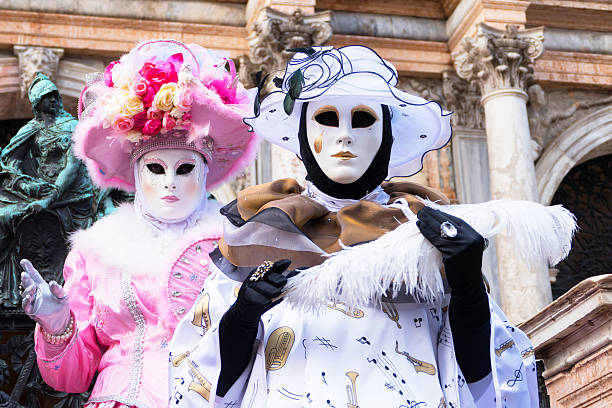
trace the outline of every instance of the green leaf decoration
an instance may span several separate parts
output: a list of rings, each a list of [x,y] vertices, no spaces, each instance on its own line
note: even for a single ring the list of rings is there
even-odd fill
[[[294,107],[295,101],[291,96],[289,92],[285,97],[283,103],[284,110],[287,115],[291,115],[292,112]]]
[[[289,89],[288,93],[292,99],[298,99],[301,93],[304,80],[301,70],[296,70],[289,80]]]

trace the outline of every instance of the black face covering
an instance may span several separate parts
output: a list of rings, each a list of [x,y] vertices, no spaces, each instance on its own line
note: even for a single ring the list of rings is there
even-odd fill
[[[391,119],[389,107],[382,104],[383,124],[383,133],[380,147],[372,162],[363,175],[357,180],[351,183],[343,184],[332,181],[321,169],[315,159],[309,145],[307,136],[306,115],[308,103],[304,102],[302,107],[298,137],[299,138],[301,158],[307,171],[307,175],[306,179],[310,181],[320,190],[324,193],[330,196],[341,199],[360,199],[376,188],[384,181],[388,174],[388,168],[393,140],[391,128]]]

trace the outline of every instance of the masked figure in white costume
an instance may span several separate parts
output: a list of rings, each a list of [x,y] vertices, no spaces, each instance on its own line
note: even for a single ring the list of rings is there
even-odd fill
[[[439,192],[407,182],[384,182],[390,168],[402,165],[408,176],[420,170],[424,153],[443,147],[451,138],[450,115],[438,106],[394,88],[398,77],[394,67],[365,46],[300,48],[288,64],[284,79],[274,81],[280,89],[262,100],[255,98],[254,117],[245,120],[259,135],[300,155],[308,174],[306,187],[288,179],[248,188],[221,211],[226,217],[224,236],[212,256],[214,268],[196,304],[178,326],[171,345],[170,391],[177,406],[286,407],[534,407],[538,405],[535,360],[528,338],[510,324],[486,292],[481,271],[485,241],[504,227],[516,233],[517,240],[529,235],[529,247],[520,247],[528,260],[545,253],[553,263],[567,253],[575,221],[566,210],[545,208],[534,203],[490,203],[477,206],[451,206]],[[526,234],[523,222],[509,220],[526,208],[538,219],[537,233]],[[542,233],[554,236],[553,244],[541,238]]]

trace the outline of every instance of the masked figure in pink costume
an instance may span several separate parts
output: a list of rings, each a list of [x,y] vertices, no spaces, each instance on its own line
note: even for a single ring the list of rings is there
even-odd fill
[[[55,282],[46,283],[28,260],[22,260],[23,308],[38,323],[35,333],[36,349],[40,371],[45,381],[58,390],[80,392],[87,390],[96,372],[97,379],[87,407],[162,407],[168,405],[167,384],[168,345],[178,321],[191,306],[208,273],[209,256],[222,232],[218,204],[208,201],[206,192],[243,168],[253,156],[257,140],[242,121],[248,101],[247,93],[237,80],[232,62],[197,45],[187,45],[171,40],[156,40],[141,44],[119,60],[110,64],[103,75],[93,79],[81,94],[80,121],[73,136],[75,153],[87,164],[92,179],[101,187],[114,187],[135,192],[134,204],[127,204],[89,228],[72,235],[72,249],[65,263],[63,288]],[[224,69],[229,61],[230,72]]]

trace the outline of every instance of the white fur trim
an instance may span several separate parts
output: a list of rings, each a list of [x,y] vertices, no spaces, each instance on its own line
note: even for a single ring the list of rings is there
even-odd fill
[[[427,303],[438,298],[443,294],[443,282],[440,273],[442,262],[441,254],[423,236],[416,225],[417,216],[411,216],[407,222],[374,241],[353,247],[347,247],[333,254],[322,264],[310,268],[288,281],[286,299],[300,308],[307,310],[316,310],[330,299],[351,306],[378,303],[384,294],[396,295],[406,282],[406,292]],[[571,241],[577,227],[575,217],[561,205],[546,207],[534,202],[502,200],[477,204],[455,205],[440,205],[425,200],[426,205],[463,219],[484,237],[490,239],[499,233],[506,233],[514,247],[517,257],[521,258],[528,268],[545,261],[550,265],[555,265],[567,256],[571,248]]]
[[[161,231],[152,227],[136,215],[133,204],[124,204],[113,213],[101,219],[88,229],[75,232],[70,238],[72,249],[80,251],[87,257],[96,257],[105,267],[120,269],[128,268],[132,275],[149,274],[162,270],[168,270],[185,247],[198,240],[208,238],[217,239],[222,235],[223,225],[223,217],[219,214],[220,204],[214,201],[209,201],[207,211],[192,228],[182,232]]]

